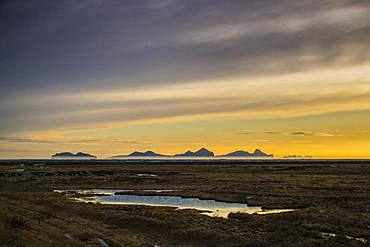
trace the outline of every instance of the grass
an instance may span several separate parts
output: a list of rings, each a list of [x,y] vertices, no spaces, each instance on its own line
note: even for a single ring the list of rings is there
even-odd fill
[[[27,228],[27,223],[25,219],[23,217],[19,216],[13,216],[6,219],[5,222],[9,229],[23,229]]]
[[[41,167],[33,166],[33,162],[22,162],[26,170],[23,174],[15,171],[19,163],[0,163],[0,224],[0,246],[101,246],[100,238],[112,246],[295,246],[366,246],[366,243],[345,236],[370,239],[370,185],[370,164],[280,164],[222,164],[212,165],[206,164],[190,165],[166,164],[158,165],[138,164],[132,165],[85,161],[81,163],[53,162]],[[180,190],[167,194],[235,202],[241,202],[268,208],[294,208],[299,210],[282,214],[263,215],[231,214],[230,219],[214,218],[199,214],[196,210],[180,210],[164,207],[82,204],[70,201],[65,195],[53,193],[53,189],[90,189],[93,188],[142,189],[175,189]],[[155,173],[158,177],[143,178],[136,175],[140,173]],[[336,233],[335,237],[320,235],[323,233]]]

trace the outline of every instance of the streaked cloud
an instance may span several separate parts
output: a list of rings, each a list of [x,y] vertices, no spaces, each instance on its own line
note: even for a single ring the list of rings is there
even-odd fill
[[[293,132],[289,134],[293,135],[304,136],[310,136],[315,134],[311,132]]]
[[[333,137],[342,136],[342,135],[330,133],[320,132],[293,132],[289,134],[292,134],[290,135],[305,136],[314,136],[329,137]]]
[[[243,135],[262,135],[260,134],[265,135],[280,135],[285,133],[274,131],[264,131],[262,132],[243,132],[238,134]]]
[[[8,142],[13,143],[54,143],[53,141],[49,140],[36,140],[31,138],[21,137],[0,137],[0,141]]]
[[[319,121],[311,127],[302,127],[305,123],[292,127],[275,128],[271,120],[315,116],[337,112],[356,112],[370,109],[370,5],[369,1],[345,0],[285,0],[249,1],[193,0],[93,1],[64,1],[54,2],[42,1],[2,1],[0,20],[0,146],[3,150],[12,150],[11,146],[50,144],[47,150],[70,146],[90,145],[93,151],[109,142],[121,147],[133,145],[169,147],[163,139],[178,122],[196,122],[202,127],[202,121],[247,121],[244,129],[238,125],[226,135],[244,139],[251,135],[267,135],[256,140],[266,140],[289,137],[292,141],[337,139],[324,137],[341,137],[362,134],[366,140],[367,126],[347,126],[345,131],[336,131]],[[216,137],[205,127],[207,138],[189,140],[177,132],[177,143],[203,143]],[[141,131],[151,136],[150,129],[158,123],[171,125],[150,140],[140,135]],[[238,136],[232,133],[248,128],[248,122],[262,121],[261,133],[257,127]],[[116,128],[146,126],[124,138]],[[102,136],[79,137],[83,131],[103,130]],[[356,115],[364,124],[368,118]],[[305,145],[319,146],[308,141]]]
[[[314,136],[329,137],[344,136],[342,135],[329,133],[321,132],[312,132],[304,131],[286,132],[268,131],[265,131],[261,132],[242,132],[238,134],[243,135],[283,135],[288,136],[286,135],[299,136]]]
[[[227,77],[240,77],[282,73],[316,69],[327,66],[361,63],[367,60],[369,55],[369,22],[370,4],[365,1],[332,0],[275,1],[189,1],[132,1],[114,2],[94,1],[84,4],[72,2],[59,2],[52,5],[46,1],[35,3],[12,3],[11,1],[2,3],[1,36],[0,51],[3,58],[0,62],[3,69],[0,74],[2,89],[16,94],[20,90],[29,90],[37,94],[38,90],[51,90],[55,89],[68,91],[125,87],[130,88],[142,86],[179,83]],[[21,14],[23,18],[12,18]]]
[[[152,145],[155,143],[143,141],[134,141],[124,140],[121,138],[113,137],[79,138],[73,138],[59,137],[41,139],[37,139],[25,137],[0,137],[0,142],[21,143],[31,143],[46,144],[50,143],[59,144],[86,144],[91,143],[98,144],[104,143],[119,144],[148,145]]]
[[[124,124],[136,121],[152,121],[156,119],[191,118],[198,116],[208,117],[213,115],[236,116],[247,118],[286,117],[309,115],[335,111],[340,111],[366,109],[370,108],[370,67],[366,65],[359,66],[297,73],[287,75],[213,81],[204,81],[172,85],[134,89],[127,91],[123,89],[111,91],[87,91],[83,93],[55,93],[39,96],[14,98],[4,102],[0,107],[3,116],[0,120],[1,131],[19,131],[25,128],[23,123],[27,122],[27,129],[31,131],[45,129],[84,127],[115,124]],[[299,82],[300,87],[291,87]]]

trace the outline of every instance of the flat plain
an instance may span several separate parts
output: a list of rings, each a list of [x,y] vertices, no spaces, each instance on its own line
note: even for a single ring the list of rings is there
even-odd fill
[[[192,161],[140,161],[98,160],[86,161],[26,160],[0,161],[0,246],[182,246],[356,246],[369,246],[370,234],[370,161],[363,160],[303,161],[286,160],[272,161]],[[250,206],[261,206],[265,209],[296,209],[292,212],[265,215],[255,214],[231,213],[228,219],[208,216],[201,214],[196,210],[178,210],[174,208],[136,205],[108,205],[75,202],[63,193],[55,193],[54,190],[99,189],[170,190],[163,194],[231,202],[246,203]],[[132,192],[136,194],[149,194],[152,192]],[[142,176],[138,174],[151,174],[156,176]]]

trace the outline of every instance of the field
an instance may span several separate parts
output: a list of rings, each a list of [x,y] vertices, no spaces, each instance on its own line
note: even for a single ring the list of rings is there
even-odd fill
[[[179,246],[368,246],[370,239],[370,161],[286,161],[214,162],[200,161],[196,163],[181,162],[113,161],[85,161],[26,160],[22,161],[0,161],[0,246]],[[91,188],[144,189],[174,189],[178,190],[167,194],[231,202],[239,202],[262,207],[266,209],[297,209],[293,212],[264,215],[235,213],[229,215],[229,219],[205,216],[194,210],[178,210],[167,207],[86,204],[73,201],[63,194],[52,192],[57,189],[93,189]],[[142,173],[159,175],[150,177],[137,176]]]

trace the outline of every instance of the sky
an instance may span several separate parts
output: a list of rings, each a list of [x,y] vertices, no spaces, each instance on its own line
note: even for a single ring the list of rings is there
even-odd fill
[[[319,158],[370,158],[370,0],[260,0],[256,1],[232,0],[124,0],[120,1],[80,0],[51,1],[47,0],[2,0],[0,7],[0,158],[47,158],[54,153],[64,151],[92,153],[102,158],[138,151],[153,150],[167,155],[205,147],[219,154],[240,150],[253,151],[258,148],[277,157],[288,155],[307,155]]]

